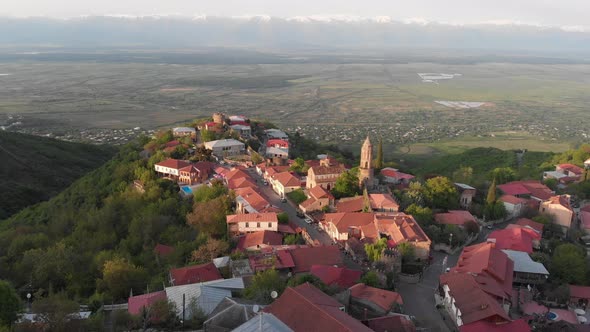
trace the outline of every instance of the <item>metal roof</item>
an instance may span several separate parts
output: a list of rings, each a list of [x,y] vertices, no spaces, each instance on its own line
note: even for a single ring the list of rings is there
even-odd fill
[[[549,275],[549,273],[543,264],[533,261],[529,255],[525,252],[509,250],[501,250],[507,254],[510,259],[514,262],[514,271],[519,272],[539,274]]]

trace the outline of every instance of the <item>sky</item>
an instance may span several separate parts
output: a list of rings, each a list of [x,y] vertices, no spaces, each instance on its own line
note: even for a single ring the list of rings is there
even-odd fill
[[[292,0],[288,1],[280,0],[0,0],[0,16],[14,16],[18,17],[43,16],[66,18],[90,15],[169,15],[173,14],[189,16],[203,15],[214,16],[244,16],[265,15],[273,17],[314,16],[345,16],[370,17],[389,16],[392,20],[407,21],[433,21],[456,24],[493,23],[516,23],[537,25],[564,26],[572,27],[589,25],[588,20],[590,13],[590,0]]]

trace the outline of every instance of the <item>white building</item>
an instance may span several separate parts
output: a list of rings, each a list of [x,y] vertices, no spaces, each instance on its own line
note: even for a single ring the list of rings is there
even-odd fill
[[[267,147],[266,149],[265,156],[268,158],[273,158],[277,157],[285,159],[287,159],[289,154],[288,149],[284,149],[275,147]]]
[[[192,138],[196,138],[196,130],[195,128],[187,127],[177,127],[172,129],[173,133],[173,136],[176,137],[190,136]]]
[[[270,139],[281,139],[286,141],[290,140],[289,139],[288,135],[284,132],[278,129],[266,129],[265,132],[269,140]]]
[[[206,142],[205,141],[204,145],[206,149],[211,150],[214,155],[222,157],[239,155],[245,153],[245,144],[237,140],[233,139],[225,139],[221,140],[218,140]]]
[[[231,130],[239,135],[244,138],[250,138],[251,136],[251,127],[249,126],[238,124],[234,125],[232,125],[230,126]]]

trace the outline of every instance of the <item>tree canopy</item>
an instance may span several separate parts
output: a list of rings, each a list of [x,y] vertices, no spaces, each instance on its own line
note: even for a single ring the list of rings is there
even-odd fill
[[[358,175],[358,167],[350,170],[343,172],[337,180],[333,189],[332,192],[335,198],[352,197],[360,194],[360,189],[358,183],[359,180]]]
[[[588,265],[585,257],[585,253],[583,249],[573,244],[568,243],[562,244],[556,247],[551,260],[551,276],[560,280],[564,283],[583,285],[587,283]]]
[[[11,326],[14,321],[16,321],[18,312],[19,312],[21,307],[21,303],[19,298],[15,290],[10,283],[0,280],[0,327],[5,326]]]
[[[449,179],[445,177],[439,176],[427,180],[424,187],[424,192],[425,196],[432,206],[436,208],[449,209],[455,208],[458,204],[458,194],[456,189],[453,183]]]

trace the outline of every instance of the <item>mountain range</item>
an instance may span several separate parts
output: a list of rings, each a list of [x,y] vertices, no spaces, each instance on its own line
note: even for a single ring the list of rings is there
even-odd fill
[[[387,17],[368,18],[311,16],[307,17],[279,18],[264,16],[241,17],[181,16],[93,16],[65,19],[38,17],[18,18],[0,17],[0,46],[30,46],[35,45],[88,48],[97,47],[145,47],[168,48],[223,47],[254,47],[260,49],[289,50],[344,49],[393,49],[400,48],[502,50],[576,54],[586,54],[590,52],[590,32],[582,27],[557,27],[526,25],[507,22],[496,22],[466,25],[448,24],[419,20],[395,21]]]

